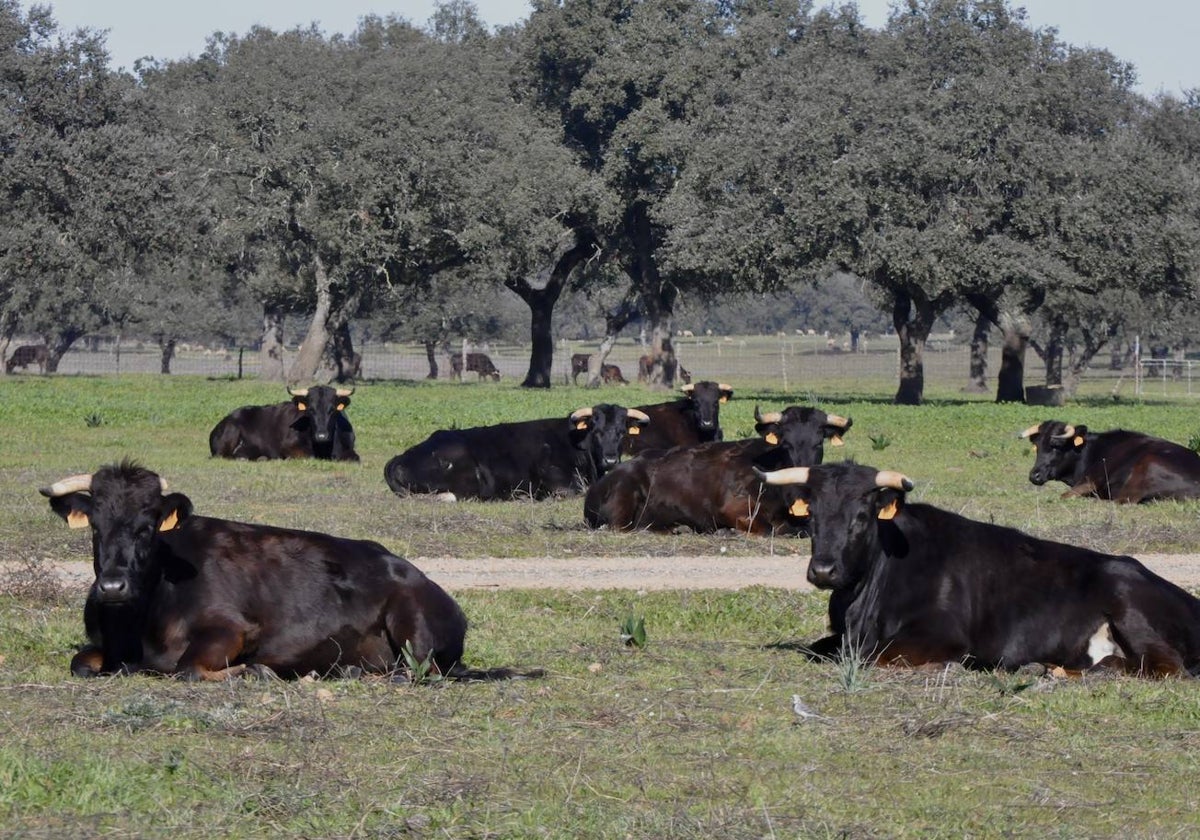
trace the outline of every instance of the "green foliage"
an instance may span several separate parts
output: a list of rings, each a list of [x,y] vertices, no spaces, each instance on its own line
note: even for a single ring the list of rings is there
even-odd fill
[[[887,449],[891,444],[891,438],[885,433],[878,433],[880,434],[870,435],[869,437],[873,451],[881,451]]]
[[[645,648],[647,639],[644,616],[637,616],[629,615],[622,621],[620,629],[620,638],[623,644],[628,647]]]
[[[85,425],[89,428],[96,428],[103,425],[103,418],[98,412],[93,412],[88,414],[84,417]]]
[[[408,681],[415,686],[442,681],[443,677],[434,667],[433,652],[431,651],[422,659],[417,656],[413,648],[411,640],[405,640],[401,650]]]

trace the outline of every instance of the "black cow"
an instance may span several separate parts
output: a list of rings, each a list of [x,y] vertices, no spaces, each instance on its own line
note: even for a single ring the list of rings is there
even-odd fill
[[[41,373],[45,373],[49,355],[48,348],[44,345],[23,345],[16,348],[5,364],[6,374],[11,374],[16,367],[27,369],[30,364],[37,364]]]
[[[1099,433],[1089,432],[1085,425],[1073,426],[1054,419],[1025,430],[1021,436],[1029,438],[1036,449],[1035,463],[1029,474],[1030,482],[1039,486],[1051,480],[1063,481],[1071,488],[1063,496],[1090,496],[1122,503],[1137,503],[1162,499],[1187,499],[1200,497],[1200,455],[1184,446],[1162,439],[1131,431],[1116,430]]]
[[[420,493],[440,494],[445,498],[509,499],[515,496],[545,498],[552,495],[580,491],[618,464],[625,437],[639,434],[650,420],[643,412],[614,405],[602,404],[576,410],[567,418],[551,418],[455,430],[441,430],[389,461],[384,470],[386,484],[397,494]]]
[[[733,397],[732,386],[709,381],[703,381],[682,386],[684,398],[664,403],[637,406],[652,419],[645,434],[628,440],[625,452],[633,454],[652,449],[665,449],[677,446],[688,446],[722,439],[719,416],[720,405]]]
[[[853,421],[815,408],[795,406],[762,416],[755,408],[756,430],[763,438],[731,442],[713,442],[663,451],[649,451],[617,467],[589,488],[585,500],[585,520],[590,527],[668,531],[684,526],[703,533],[729,528],[748,533],[798,533],[806,524],[802,516],[793,516],[780,489],[764,486],[754,471],[822,463],[825,440],[838,447]]]
[[[210,433],[210,451],[213,456],[251,460],[301,458],[307,457],[343,461],[359,461],[353,428],[343,411],[349,406],[353,389],[314,386],[307,389],[289,389],[292,401],[264,406],[245,406],[237,409],[221,420]]]
[[[129,461],[58,482],[39,491],[49,498],[51,509],[74,527],[91,527],[96,578],[85,601],[84,622],[89,644],[71,659],[71,673],[80,676],[146,671],[214,681],[251,670],[292,678],[314,672],[323,676],[355,669],[386,674],[426,661],[435,673],[455,678],[498,678],[516,675],[506,669],[471,671],[461,665],[467,621],[455,600],[414,566],[377,543],[193,515],[189,497],[169,490],[158,475]]]
[[[477,373],[480,380],[490,377],[494,381],[500,381],[501,373],[495,366],[489,356],[480,352],[467,353],[466,362],[466,371]],[[460,380],[463,372],[463,359],[461,354],[455,354],[450,357],[451,369],[451,377]]]
[[[1200,600],[1148,570],[1137,560],[1032,537],[1015,529],[979,522],[928,505],[906,502],[913,482],[899,473],[847,463],[793,468],[763,475],[766,481],[786,487],[798,507],[807,508],[813,551],[806,576],[815,586],[832,591],[828,610],[832,634],[811,646],[815,655],[835,657],[850,650],[879,663],[915,666],[952,661],[983,669],[1014,669],[1035,662],[1073,670],[1116,665],[1134,673],[1156,676],[1194,674],[1200,667]]]

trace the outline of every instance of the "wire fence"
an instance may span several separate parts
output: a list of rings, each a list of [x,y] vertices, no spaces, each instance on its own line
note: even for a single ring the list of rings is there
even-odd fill
[[[675,351],[682,366],[696,379],[722,380],[731,384],[769,382],[787,392],[800,393],[837,383],[839,387],[887,392],[895,387],[898,374],[898,344],[894,335],[863,338],[852,352],[848,336],[777,335],[773,336],[686,336],[675,338]],[[1117,369],[1098,364],[1084,375],[1088,390],[1110,389],[1113,395],[1180,397],[1200,396],[1197,360],[1135,358]],[[161,373],[161,352],[155,344],[128,341],[78,345],[60,359],[59,375],[154,374]],[[170,364],[170,373],[225,378],[258,378],[261,371],[260,353],[250,348],[213,348],[182,342]],[[359,381],[420,380],[429,378],[431,370],[423,343],[370,343],[357,347],[363,358]],[[927,344],[924,362],[926,382],[944,385],[967,385],[969,349],[950,335],[934,335]],[[526,344],[496,342],[469,346],[469,351],[486,353],[504,381],[521,381],[528,371],[530,350]],[[571,356],[595,352],[597,343],[562,339],[556,343],[552,375],[553,385],[573,383]],[[621,339],[606,361],[617,366],[626,382],[637,380],[638,359],[648,351],[635,339]],[[1044,381],[1045,369],[1032,351],[1026,357],[1025,381],[1030,384]],[[434,356],[439,380],[452,378],[451,355],[441,348]],[[993,347],[988,360],[990,384],[999,366],[999,351]],[[295,358],[296,348],[284,349],[285,370]],[[470,370],[461,377],[467,384],[484,378]],[[15,372],[38,373],[36,363]],[[587,376],[579,376],[578,385],[584,385]]]

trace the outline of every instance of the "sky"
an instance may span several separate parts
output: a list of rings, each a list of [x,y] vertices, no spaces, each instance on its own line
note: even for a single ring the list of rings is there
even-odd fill
[[[176,59],[202,52],[207,35],[217,31],[242,34],[257,23],[279,31],[316,22],[326,34],[353,32],[361,16],[394,14],[421,25],[428,21],[433,11],[433,0],[392,0],[386,3],[357,0],[41,0],[52,7],[61,26],[69,30],[79,27],[108,30],[108,46],[115,66],[130,68],[138,57]],[[1200,4],[1191,0],[1026,0],[1012,5],[1025,7],[1033,27],[1055,26],[1061,40],[1074,45],[1101,47],[1137,67],[1140,91],[1147,96],[1162,92],[1178,95],[1200,84]],[[513,23],[529,16],[529,0],[475,0],[481,18],[490,25]],[[877,27],[885,23],[889,0],[858,0],[866,24]]]

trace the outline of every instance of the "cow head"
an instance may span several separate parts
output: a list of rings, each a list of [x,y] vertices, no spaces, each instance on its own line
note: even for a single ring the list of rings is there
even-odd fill
[[[831,446],[844,446],[842,437],[852,425],[852,419],[830,414],[816,408],[792,406],[780,412],[761,413],[756,405],[754,413],[756,431],[768,443],[781,449],[786,454],[780,460],[790,467],[822,464],[824,443],[828,440]]]
[[[353,389],[337,388],[322,385],[303,389],[288,389],[294,405],[301,415],[291,426],[298,431],[307,432],[312,442],[314,449],[331,447],[337,431],[338,415],[348,407]]]
[[[838,590],[851,588],[861,580],[869,568],[880,522],[888,523],[899,514],[905,501],[905,494],[914,487],[912,481],[898,472],[884,471],[848,462],[821,466],[795,467],[758,474],[765,483],[784,487],[792,516],[809,516],[809,531],[812,542],[812,554],[807,573],[808,580],[819,588]]]
[[[1077,470],[1087,439],[1087,426],[1075,426],[1055,420],[1049,420],[1027,429],[1019,436],[1030,439],[1036,453],[1035,463],[1029,474],[1029,480],[1035,485],[1040,486],[1051,480],[1060,480],[1071,484],[1071,478]]]
[[[703,434],[713,436],[718,440],[720,431],[719,418],[719,406],[733,397],[733,390],[729,385],[708,381],[685,384],[680,390],[689,398],[691,410],[695,413],[697,427]]]
[[[440,430],[435,432],[424,442],[392,458],[384,468],[385,481],[394,492],[400,495],[412,493],[451,493],[457,498],[477,496],[491,499],[494,492],[491,470],[473,455],[468,442],[458,430]]]
[[[618,463],[626,435],[637,435],[650,420],[649,416],[639,410],[610,404],[601,404],[596,406],[577,409],[569,417],[571,440],[576,447],[585,451],[598,476],[603,475]]]
[[[168,493],[167,483],[157,475],[127,460],[121,464],[103,467],[95,473],[69,477],[38,491],[49,499],[51,508],[73,528],[90,527],[92,532],[94,569],[96,577],[92,592],[100,603],[117,605],[136,602],[151,586],[159,573],[155,551],[160,532],[174,529],[191,514],[192,504],[184,494]]]

